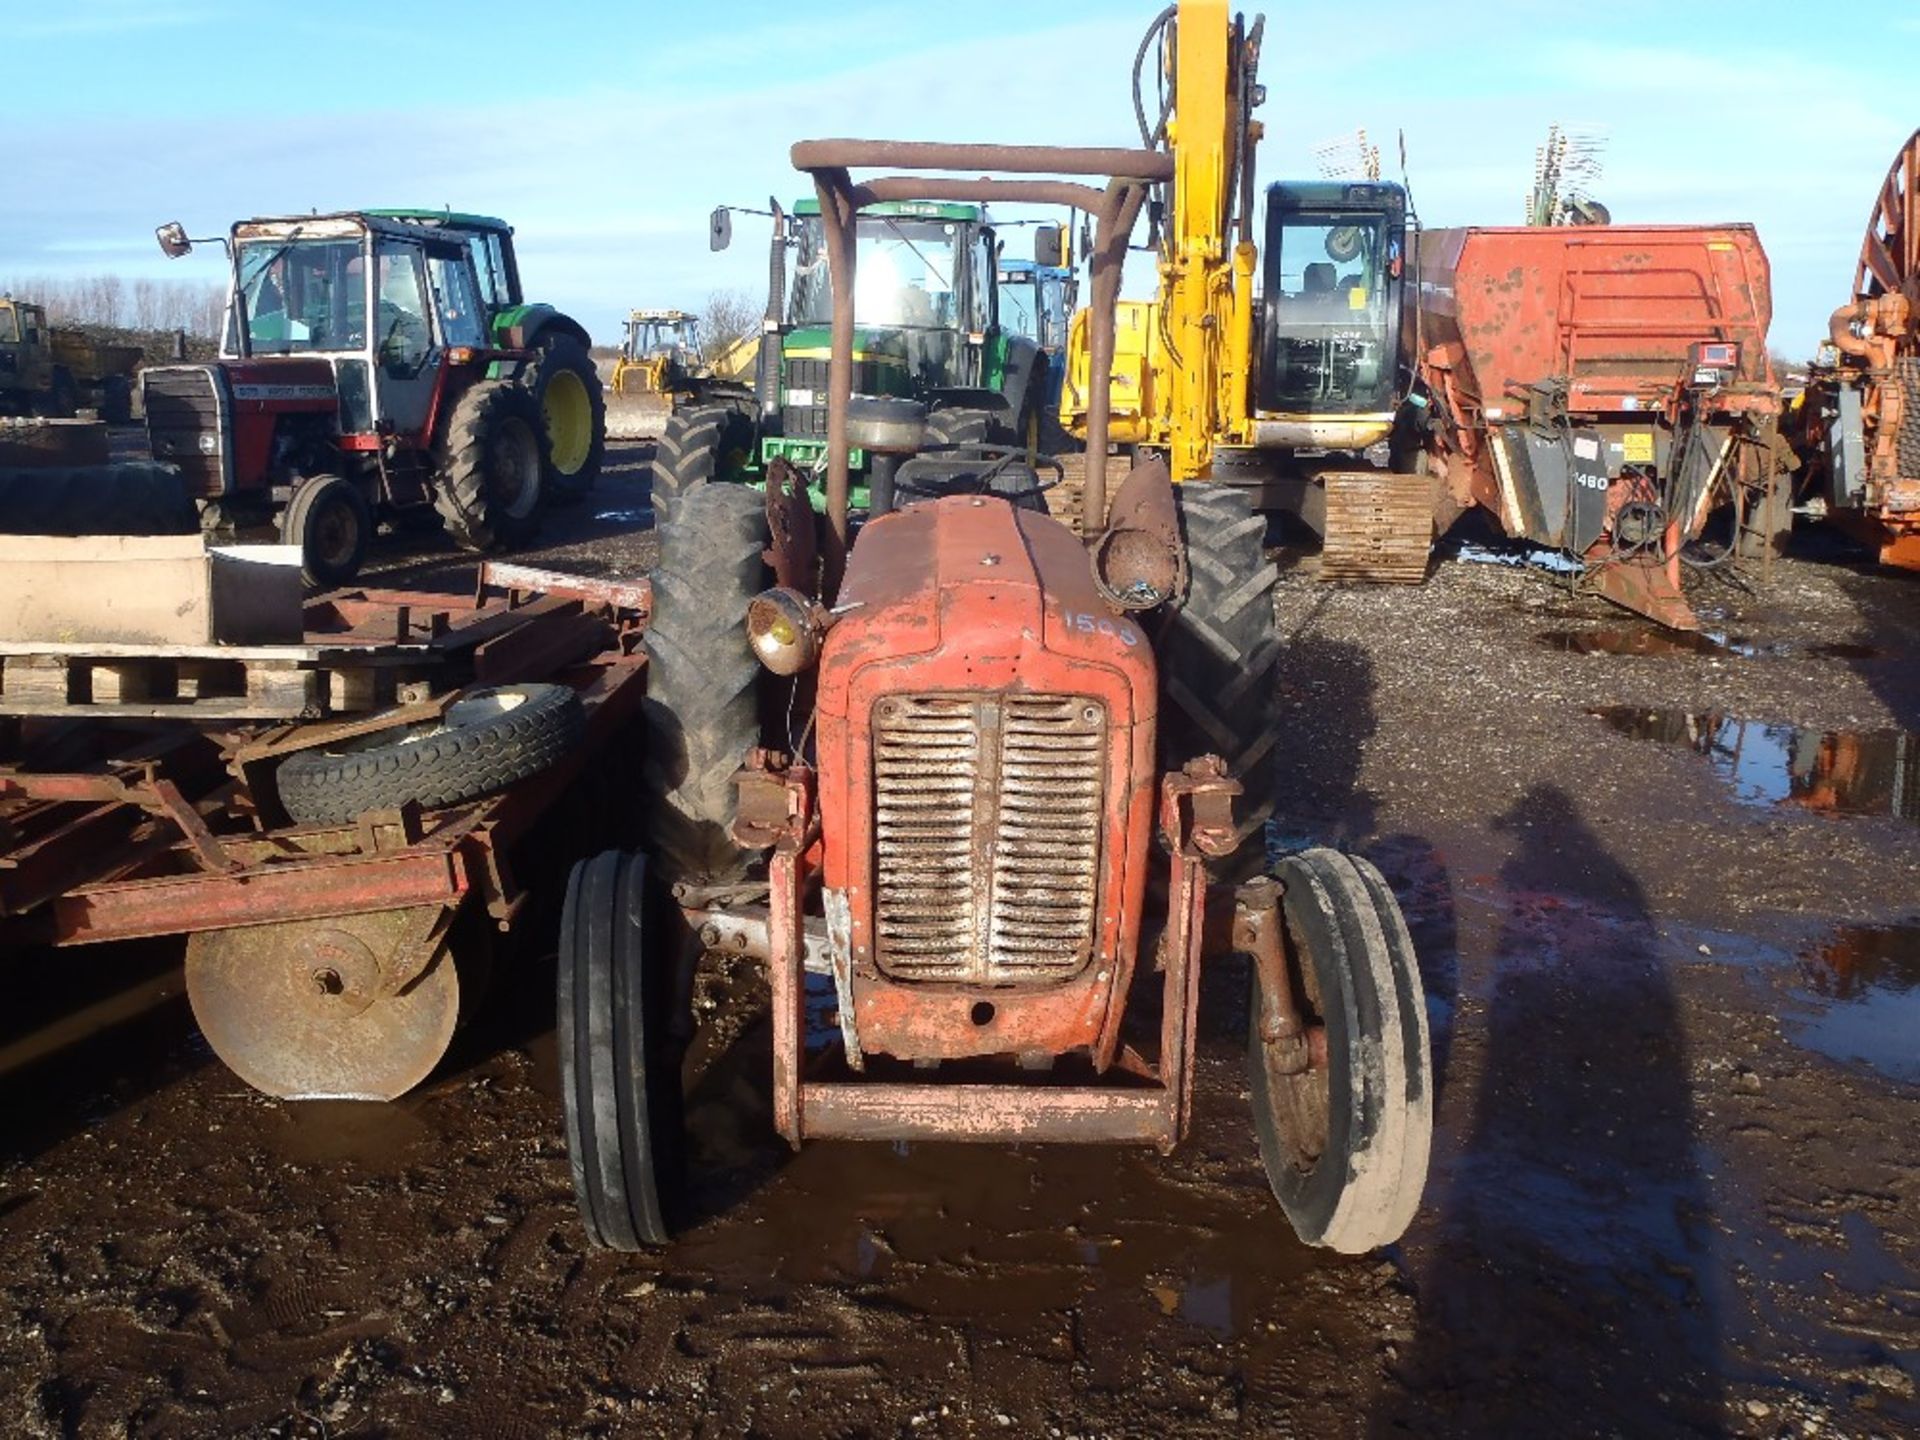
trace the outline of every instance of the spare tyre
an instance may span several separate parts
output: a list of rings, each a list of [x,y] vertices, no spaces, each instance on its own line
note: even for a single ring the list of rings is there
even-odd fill
[[[584,737],[585,714],[575,691],[566,685],[529,683],[471,690],[447,706],[439,720],[296,753],[281,764],[275,777],[281,803],[291,817],[300,824],[346,824],[371,811],[395,809],[410,802],[427,809],[444,808],[495,793],[554,764]]]

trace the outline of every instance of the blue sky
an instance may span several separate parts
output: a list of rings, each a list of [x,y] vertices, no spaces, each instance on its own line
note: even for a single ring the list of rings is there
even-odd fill
[[[6,199],[0,202],[0,277],[89,273],[219,279],[217,251],[167,263],[151,242],[153,225],[177,217],[195,234],[216,233],[237,216],[372,204],[446,205],[503,214],[517,225],[528,286],[611,337],[628,306],[699,305],[713,288],[764,288],[760,222],[742,219],[733,250],[715,257],[704,241],[710,207],[800,193],[785,150],[796,137],[847,135],[1106,145],[1133,141],[1129,66],[1157,0],[932,6],[867,0],[803,7],[763,0],[608,4],[347,0],[300,6],[264,0],[0,0],[10,77]],[[1920,122],[1907,67],[1920,43],[1920,0],[1856,0],[1825,11],[1802,0],[1709,5],[1629,0],[1588,7],[1528,0],[1459,0],[1447,7],[1268,4],[1262,180],[1314,173],[1313,149],[1364,125],[1392,156],[1394,132],[1405,130],[1415,198],[1428,225],[1515,222],[1549,121],[1606,132],[1602,197],[1620,222],[1754,221],[1773,261],[1776,348],[1805,354],[1848,291],[1869,205],[1895,151]]]

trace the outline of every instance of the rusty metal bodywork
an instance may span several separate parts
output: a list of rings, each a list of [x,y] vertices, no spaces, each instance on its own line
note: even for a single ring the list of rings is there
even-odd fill
[[[1800,462],[1800,496],[1824,505],[1828,517],[1874,549],[1883,564],[1920,570],[1920,131],[1899,151],[1875,200],[1857,267],[1852,301],[1833,312],[1828,340],[1810,373],[1808,387],[1790,408],[1786,435]]]
[[[818,742],[826,896],[847,914],[854,1007],[862,1049],[911,1059],[1091,1048],[1099,1068],[1110,1062],[1137,937],[1154,785],[1155,668],[1145,633],[1100,601],[1081,542],[1053,519],[980,497],[953,497],[878,519],[864,533],[842,591],[843,617],[829,634],[820,667]]]
[[[395,1016],[361,1022],[351,1058],[369,1087],[342,1092],[388,1099],[419,1081],[446,1046],[456,995],[437,960],[456,915],[471,906],[504,931],[521,915],[527,897],[510,860],[515,847],[579,775],[639,716],[646,660],[635,644],[648,598],[646,588],[502,566],[483,571],[483,595],[474,599],[417,592],[343,592],[317,603],[359,631],[406,635],[415,624],[443,634],[450,615],[478,614],[472,664],[441,680],[454,686],[374,716],[312,724],[202,729],[188,722],[27,721],[15,754],[0,764],[0,946],[69,946],[172,935],[194,936],[190,962],[235,1002],[202,1021],[263,1062],[263,1070],[236,1063],[244,1077],[281,1095],[334,1092],[277,1088],[273,1078],[324,1072],[348,1041],[328,1030],[392,1000]],[[434,719],[469,680],[481,684],[540,677],[573,686],[586,713],[585,741],[552,766],[503,792],[441,810],[373,812],[350,825],[290,826],[273,793],[271,769],[290,752]],[[299,1056],[278,1056],[288,1033],[256,1022],[293,1013],[305,1003],[314,1043]],[[290,977],[333,981],[276,991]],[[582,655],[583,618],[599,639]]]
[[[814,679],[815,767],[757,750],[740,773],[736,838],[771,851],[766,908],[701,904],[687,910],[704,935],[768,959],[773,1006],[775,1127],[794,1144],[816,1137],[1177,1141],[1187,1126],[1197,979],[1205,940],[1206,859],[1234,845],[1230,798],[1239,788],[1210,757],[1163,776],[1156,762],[1157,672],[1148,635],[1117,598],[1103,594],[1089,545],[1107,542],[1109,583],[1140,599],[1145,586],[1172,594],[1184,567],[1165,467],[1127,482],[1109,528],[1104,466],[1105,384],[1091,405],[1086,542],[1055,519],[996,495],[953,494],[871,517],[848,554],[848,451],[855,218],[864,204],[906,199],[1005,199],[1073,206],[1094,215],[1092,348],[1111,356],[1114,306],[1127,238],[1150,183],[1168,179],[1170,161],[1150,152],[819,141],[794,146],[795,165],[812,173],[821,199],[834,292],[826,530],[818,594],[832,609]],[[1146,1056],[1124,1042],[1121,1023],[1138,969],[1157,968],[1164,991],[1158,1045]],[[1115,178],[1103,188],[1056,179],[890,177],[856,184],[849,171],[866,166]],[[808,973],[831,978],[839,1044],[808,1047]],[[1169,852],[1165,925],[1150,927],[1145,907],[1156,822]]]
[[[1768,263],[1752,226],[1480,228],[1427,231],[1420,240],[1418,325],[1422,378],[1434,411],[1427,458],[1437,477],[1436,520],[1442,530],[1469,507],[1482,507],[1512,536],[1561,549],[1586,562],[1590,584],[1607,597],[1672,626],[1696,624],[1680,591],[1680,548],[1700,533],[1712,508],[1736,492],[1764,492],[1780,402],[1765,346],[1771,307]]]

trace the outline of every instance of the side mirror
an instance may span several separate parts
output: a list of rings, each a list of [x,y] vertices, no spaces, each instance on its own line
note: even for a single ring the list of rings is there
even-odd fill
[[[731,214],[726,206],[715,207],[710,218],[710,250],[716,252],[727,249],[730,244],[732,231]]]
[[[1061,232],[1058,225],[1044,225],[1036,228],[1034,242],[1034,261],[1040,266],[1046,268],[1058,268],[1062,265]]]
[[[178,221],[165,223],[157,228],[155,233],[158,244],[165,255],[170,258],[179,258],[191,253],[192,245],[183,226]]]

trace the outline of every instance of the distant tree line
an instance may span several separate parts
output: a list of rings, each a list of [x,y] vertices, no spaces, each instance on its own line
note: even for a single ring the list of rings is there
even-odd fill
[[[210,339],[219,337],[225,309],[225,288],[217,283],[181,280],[127,279],[115,274],[55,278],[27,276],[0,279],[0,294],[45,306],[51,323],[115,330],[150,332],[186,331],[190,336]]]

